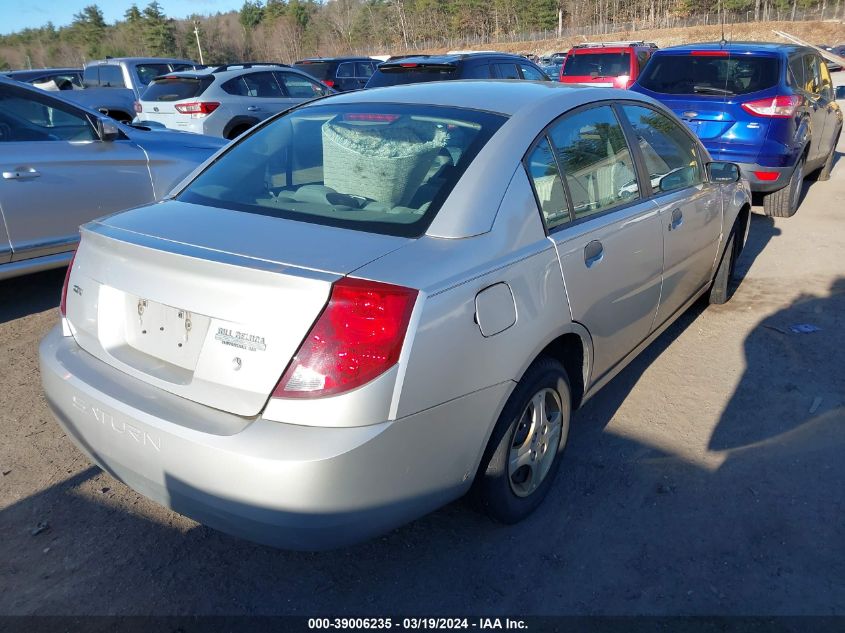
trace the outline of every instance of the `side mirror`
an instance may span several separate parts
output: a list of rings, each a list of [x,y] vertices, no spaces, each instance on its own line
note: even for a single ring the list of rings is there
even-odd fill
[[[845,99],[845,85],[840,85],[836,87],[835,92],[835,97],[837,100],[841,99]]]
[[[101,141],[106,142],[112,142],[120,137],[120,128],[112,121],[100,118],[96,118],[97,133]]]
[[[732,183],[740,181],[741,173],[739,167],[735,163],[716,161],[707,164],[707,169],[710,182],[719,183]]]

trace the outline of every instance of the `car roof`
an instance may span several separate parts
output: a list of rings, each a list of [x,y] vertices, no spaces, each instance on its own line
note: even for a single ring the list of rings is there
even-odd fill
[[[81,68],[73,68],[69,67],[67,68],[45,68],[24,70],[4,71],[4,75],[12,78],[23,77],[37,77],[42,75],[56,73],[81,72]]]
[[[254,63],[246,67],[237,67],[226,70],[216,71],[217,67],[213,66],[194,70],[175,71],[166,73],[159,77],[182,77],[194,79],[199,79],[207,77],[212,77],[224,81],[237,76],[248,73],[262,71],[283,70],[293,72],[296,74],[303,74],[301,70],[285,64],[274,64],[268,63],[264,64]]]
[[[383,66],[390,66],[413,63],[424,64],[443,65],[456,64],[462,60],[492,58],[505,58],[524,61],[531,61],[524,57],[513,53],[499,52],[486,52],[481,52],[437,55],[414,55],[384,62]]]
[[[118,62],[131,63],[182,63],[197,64],[194,61],[181,58],[138,57],[112,57],[108,58],[95,60],[86,63],[86,67],[97,64],[105,64]]]
[[[332,62],[355,61],[379,61],[365,56],[348,56],[344,57],[323,57],[307,58],[293,62],[296,64],[309,63]]]
[[[417,83],[341,93],[328,98],[334,103],[401,103],[453,107],[490,111],[512,116],[522,109],[544,101],[555,100],[567,95],[579,97],[584,101],[618,95],[613,89],[573,86],[557,82],[516,80],[458,80]],[[638,100],[641,95],[625,94]],[[315,105],[323,104],[326,100],[317,100]]]
[[[745,41],[735,42],[707,42],[686,44],[660,49],[654,53],[686,53],[698,50],[725,50],[732,53],[762,53],[789,54],[795,52],[813,52],[813,48],[792,44],[786,44],[767,42]]]

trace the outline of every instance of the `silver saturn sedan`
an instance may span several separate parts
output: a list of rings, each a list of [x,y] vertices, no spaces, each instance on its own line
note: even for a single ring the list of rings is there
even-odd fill
[[[287,548],[320,549],[362,540],[413,519],[467,493],[495,519],[511,524],[531,514],[551,488],[567,441],[573,410],[594,394],[697,299],[726,302],[734,267],[749,227],[750,196],[735,164],[712,162],[699,141],[666,108],[644,96],[599,88],[573,88],[551,83],[450,81],[346,93],[309,103],[260,125],[223,150],[164,201],[86,224],[63,291],[60,323],[40,344],[41,372],[47,399],[63,429],[95,463],[145,496],[210,526],[250,539]]]
[[[78,226],[97,217],[160,199],[208,157],[225,144],[222,139],[180,133],[153,131],[121,125],[101,114],[67,102],[56,93],[50,93],[0,77],[0,255],[0,279],[63,266],[68,263],[79,240]]]

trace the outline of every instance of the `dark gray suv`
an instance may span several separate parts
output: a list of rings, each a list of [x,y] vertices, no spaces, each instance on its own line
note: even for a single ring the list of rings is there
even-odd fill
[[[516,79],[550,81],[549,77],[539,66],[522,56],[504,53],[479,52],[441,55],[424,55],[398,58],[381,63],[365,86],[370,88],[431,81],[466,79]]]

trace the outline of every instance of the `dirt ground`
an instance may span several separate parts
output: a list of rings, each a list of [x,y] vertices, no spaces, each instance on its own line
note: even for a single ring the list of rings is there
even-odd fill
[[[739,263],[743,279],[729,304],[689,312],[577,414],[565,460],[547,501],[522,525],[498,526],[458,502],[383,537],[350,549],[321,553],[292,553],[255,545],[213,531],[151,503],[91,465],[59,430],[47,409],[39,383],[36,349],[39,339],[56,322],[61,270],[0,283],[0,521],[0,614],[365,614],[382,616],[480,614],[739,614],[750,615],[845,614],[845,258],[845,142],[841,142],[832,181],[809,184],[796,217],[773,220],[755,213],[748,245]],[[812,333],[791,333],[795,324],[811,324],[821,329]]]
[[[567,51],[571,46],[588,41],[603,41],[640,40],[656,43],[660,48],[692,42],[718,41],[721,37],[722,27],[717,24],[710,25],[660,29],[628,30],[593,36],[576,36],[524,42],[504,42],[466,47],[468,49],[485,50],[492,49],[523,54],[532,53],[544,55],[559,51]],[[731,41],[768,41],[782,43],[788,42],[777,35],[772,31],[778,30],[789,33],[813,44],[836,45],[845,41],[845,22],[837,20],[820,21],[778,22],[726,24],[724,28],[725,38]],[[430,53],[446,53],[447,47],[422,51]]]

